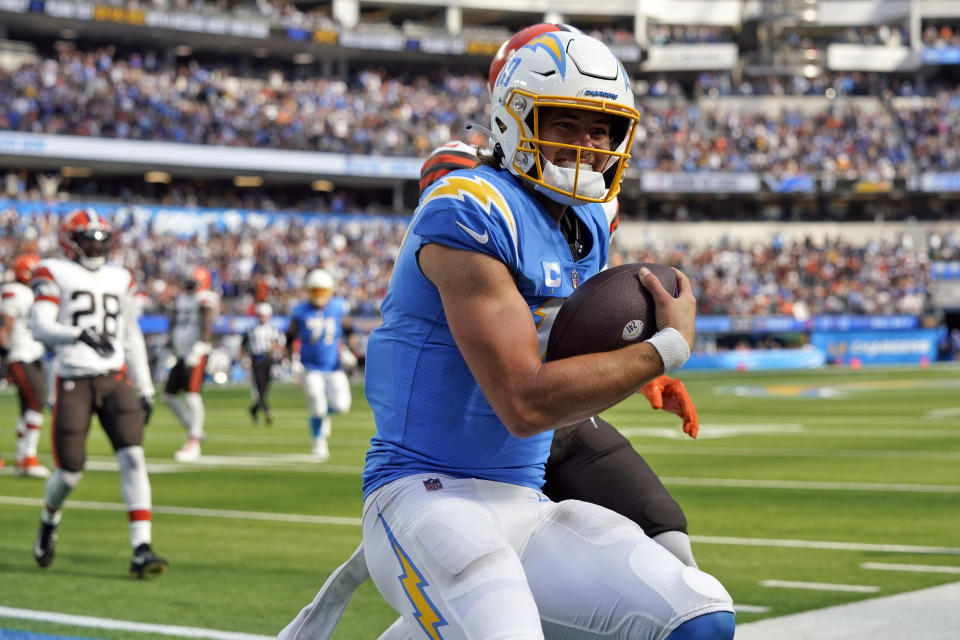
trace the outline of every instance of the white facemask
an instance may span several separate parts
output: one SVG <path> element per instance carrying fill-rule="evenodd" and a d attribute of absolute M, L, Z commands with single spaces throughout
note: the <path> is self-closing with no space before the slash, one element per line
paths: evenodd
<path fill-rule="evenodd" d="M 606 195 L 607 189 L 602 173 L 594 171 L 586 164 L 581 164 L 577 186 L 576 195 L 589 198 L 600 199 Z M 577 176 L 577 171 L 574 167 L 568 168 L 558 167 L 541 156 L 541 163 L 543 171 L 543 182 L 569 193 L 573 193 L 574 183 Z M 537 185 L 535 189 L 551 199 L 565 205 L 576 205 L 583 204 L 583 201 L 568 195 L 555 192 L 541 185 Z"/>

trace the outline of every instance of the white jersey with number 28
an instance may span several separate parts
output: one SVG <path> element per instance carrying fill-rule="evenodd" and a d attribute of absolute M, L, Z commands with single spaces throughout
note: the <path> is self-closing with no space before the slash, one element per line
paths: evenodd
<path fill-rule="evenodd" d="M 48 259 L 40 262 L 33 285 L 37 303 L 50 302 L 58 306 L 57 323 L 63 326 L 92 330 L 108 337 L 115 350 L 110 356 L 100 356 L 88 345 L 80 341 L 68 342 L 55 345 L 60 377 L 72 377 L 97 375 L 122 368 L 125 360 L 123 340 L 132 307 L 128 299 L 133 289 L 132 277 L 128 269 L 108 264 L 93 272 L 75 262 L 61 259 Z"/>

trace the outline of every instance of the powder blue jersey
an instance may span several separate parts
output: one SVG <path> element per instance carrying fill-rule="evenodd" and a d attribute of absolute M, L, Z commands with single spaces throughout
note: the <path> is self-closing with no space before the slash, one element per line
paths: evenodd
<path fill-rule="evenodd" d="M 293 310 L 291 319 L 297 322 L 297 336 L 300 341 L 300 358 L 305 370 L 333 371 L 340 368 L 339 351 L 343 333 L 343 318 L 347 310 L 346 300 L 338 297 L 332 297 L 323 308 L 314 307 L 309 301 L 300 302 Z"/>
<path fill-rule="evenodd" d="M 558 307 L 580 282 L 597 273 L 608 259 L 609 228 L 602 206 L 591 204 L 573 208 L 593 239 L 589 253 L 576 262 L 556 222 L 511 173 L 482 165 L 474 169 L 451 172 L 426 191 L 413 218 L 395 264 L 387 295 L 382 306 L 383 324 L 372 332 L 367 347 L 365 393 L 375 415 L 376 431 L 368 451 L 363 476 L 364 496 L 385 483 L 416 473 L 435 473 L 500 481 L 538 489 L 543 484 L 544 466 L 550 450 L 552 430 L 523 440 L 512 436 L 492 409 L 460 353 L 448 327 L 438 290 L 421 272 L 416 258 L 420 247 L 432 242 L 463 250 L 483 252 L 504 263 L 513 272 L 518 289 L 530 307 L 531 320 L 537 327 L 541 358 Z"/>

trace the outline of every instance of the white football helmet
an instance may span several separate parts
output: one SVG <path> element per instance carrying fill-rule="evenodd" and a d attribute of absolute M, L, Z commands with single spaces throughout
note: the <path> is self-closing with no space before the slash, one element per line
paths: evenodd
<path fill-rule="evenodd" d="M 634 106 L 634 96 L 624 67 L 605 44 L 582 33 L 557 31 L 540 34 L 520 48 L 507 60 L 498 76 L 491 95 L 491 129 L 495 152 L 501 154 L 503 165 L 513 174 L 536 185 L 536 189 L 556 201 L 570 205 L 586 202 L 609 202 L 619 193 L 623 172 L 627 165 L 639 115 Z M 541 140 L 539 130 L 540 110 L 544 108 L 573 108 L 609 114 L 611 118 L 610 151 Z M 574 149 L 578 154 L 575 168 L 560 168 L 547 161 L 540 152 L 545 145 Z M 580 168 L 579 154 L 583 152 L 606 155 L 607 159 L 600 172 Z"/>
<path fill-rule="evenodd" d="M 332 297 L 334 286 L 334 279 L 326 270 L 318 268 L 312 270 L 308 273 L 305 281 L 305 285 L 311 304 L 317 307 L 325 306 L 327 302 Z"/>

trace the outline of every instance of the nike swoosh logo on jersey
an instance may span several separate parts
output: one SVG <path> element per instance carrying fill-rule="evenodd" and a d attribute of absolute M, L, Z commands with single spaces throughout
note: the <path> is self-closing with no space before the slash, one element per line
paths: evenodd
<path fill-rule="evenodd" d="M 489 239 L 488 231 L 485 229 L 482 235 L 476 232 L 458 221 L 455 223 L 471 237 L 480 244 L 486 244 Z"/>

